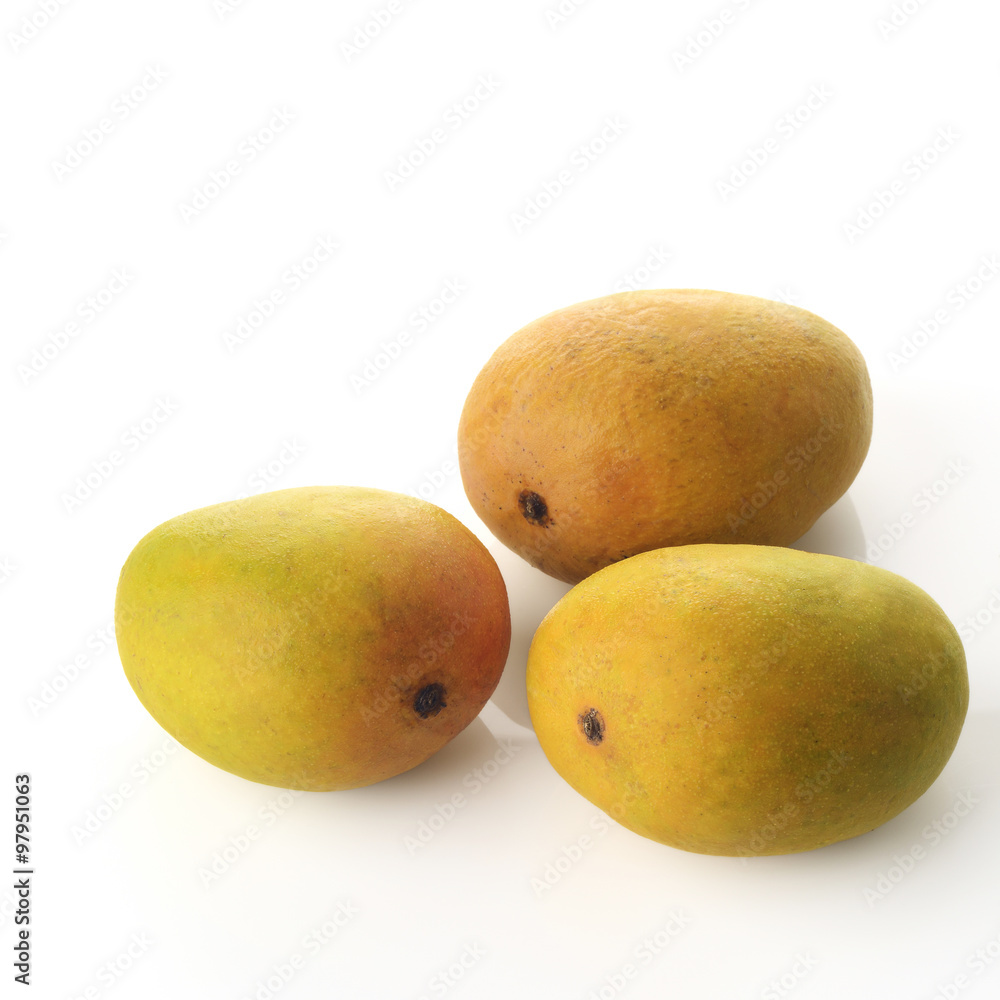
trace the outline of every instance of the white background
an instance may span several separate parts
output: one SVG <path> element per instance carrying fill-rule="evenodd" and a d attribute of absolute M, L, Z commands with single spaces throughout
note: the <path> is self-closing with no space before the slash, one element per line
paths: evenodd
<path fill-rule="evenodd" d="M 3 459 L 0 608 L 5 631 L 2 786 L 12 807 L 14 774 L 32 774 L 34 997 L 227 998 L 609 997 L 992 998 L 1000 993 L 998 746 L 1000 619 L 996 372 L 1000 296 L 997 174 L 998 8 L 985 0 L 908 0 L 891 25 L 892 3 L 585 1 L 559 21 L 553 0 L 484 5 L 445 0 L 403 1 L 362 51 L 344 49 L 376 8 L 365 0 L 130 3 L 125 0 L 64 0 L 53 17 L 23 0 L 7 0 L 0 16 L 4 151 L 0 160 Z M 502 549 L 470 510 L 454 467 L 457 416 L 476 372 L 501 341 L 541 313 L 627 286 L 706 287 L 792 300 L 842 327 L 863 349 L 874 381 L 877 426 L 868 461 L 848 494 L 799 545 L 876 562 L 924 586 L 964 631 L 973 698 L 962 740 L 944 773 L 922 800 L 876 832 L 814 853 L 749 861 L 686 855 L 612 825 L 550 770 L 528 725 L 522 671 L 535 625 L 566 589 Z M 362 791 L 292 796 L 220 772 L 168 740 L 130 691 L 109 634 L 118 571 L 133 544 L 154 525 L 183 511 L 262 490 L 323 482 L 419 491 L 475 529 L 498 559 L 510 592 L 515 631 L 506 675 L 482 718 L 419 770 Z M 297 290 L 281 281 L 323 237 L 339 247 Z M 445 139 L 401 184 L 387 176 L 439 127 Z M 284 287 L 281 307 L 234 343 L 255 302 Z M 4 977 L 11 977 L 12 889 L 0 888 Z M 395 359 L 377 357 L 404 330 L 413 338 Z M 422 305 L 441 314 L 424 330 L 410 322 Z M 279 134 L 261 133 L 278 110 L 293 120 Z M 234 159 L 240 168 L 220 192 L 210 183 Z M 462 294 L 445 308 L 434 301 L 450 281 Z M 200 193 L 217 195 L 196 215 L 182 210 Z M 97 314 L 86 303 L 104 288 L 117 289 Z M 555 198 L 543 195 L 563 170 L 571 180 Z M 104 138 L 88 152 L 87 137 L 105 119 Z M 940 309 L 937 335 L 920 332 Z"/>

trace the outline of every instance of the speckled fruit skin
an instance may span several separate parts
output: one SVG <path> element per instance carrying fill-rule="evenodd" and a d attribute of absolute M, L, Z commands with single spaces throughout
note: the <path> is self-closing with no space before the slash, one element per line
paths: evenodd
<path fill-rule="evenodd" d="M 509 650 L 510 622 L 506 587 L 491 554 L 470 531 L 442 509 L 409 496 L 360 487 L 310 487 L 282 490 L 192 511 L 161 524 L 138 542 L 122 568 L 114 613 L 118 646 L 125 673 L 140 701 L 163 728 L 189 749 L 218 767 L 259 783 L 305 790 L 345 789 L 371 784 L 412 768 L 441 748 L 477 716 L 498 683 Z"/>
<path fill-rule="evenodd" d="M 643 836 L 693 853 L 738 856 L 781 854 L 811 850 L 873 830 L 902 811 L 926 791 L 944 767 L 957 743 L 967 710 L 969 691 L 964 651 L 957 632 L 940 607 L 921 588 L 886 570 L 851 560 L 775 547 L 707 544 L 649 551 L 597 572 L 570 591 L 540 623 L 529 652 L 527 682 L 530 713 L 540 744 L 554 768 L 573 788 L 626 827 Z"/>
<path fill-rule="evenodd" d="M 572 583 L 619 559 L 658 547 L 709 542 L 788 545 L 803 535 L 850 486 L 867 455 L 872 429 L 872 393 L 864 358 L 850 339 L 833 325 L 803 309 L 754 297 L 707 290 L 653 290 L 618 293 L 561 309 L 530 323 L 500 346 L 475 380 L 464 407 L 459 427 L 459 457 L 465 491 L 475 511 L 502 542 L 547 574 Z"/>

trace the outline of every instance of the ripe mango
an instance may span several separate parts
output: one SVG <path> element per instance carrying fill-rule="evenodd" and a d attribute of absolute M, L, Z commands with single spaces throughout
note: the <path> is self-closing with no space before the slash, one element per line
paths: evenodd
<path fill-rule="evenodd" d="M 865 361 L 854 343 L 836 327 L 801 308 L 753 297 L 706 290 L 648 290 L 613 294 L 553 312 L 527 325 L 498 348 L 475 380 L 460 417 L 459 440 L 461 475 L 470 504 L 496 537 L 536 567 L 571 584 L 620 559 L 659 547 L 699 543 L 792 544 L 849 488 L 867 454 L 872 430 L 872 393 Z"/>
<path fill-rule="evenodd" d="M 807 851 L 873 830 L 913 803 L 939 775 L 956 745 L 967 710 L 969 693 L 964 651 L 956 631 L 940 607 L 919 587 L 889 571 L 847 559 L 767 546 L 704 544 L 649 551 L 601 570 L 573 588 L 540 623 L 529 652 L 527 682 L 530 713 L 540 743 L 552 766 L 573 788 L 630 830 L 665 844 L 696 853 L 751 856 Z"/>
<path fill-rule="evenodd" d="M 452 515 L 424 501 L 395 493 L 356 487 L 309 487 L 282 490 L 202 508 L 164 522 L 139 541 L 121 569 L 114 617 L 123 669 L 138 698 L 159 724 L 182 744 L 216 766 L 259 783 L 306 790 L 344 789 L 370 784 L 415 767 L 447 743 L 477 716 L 498 683 L 509 650 L 510 620 L 506 590 L 497 565 L 483 544 Z"/>

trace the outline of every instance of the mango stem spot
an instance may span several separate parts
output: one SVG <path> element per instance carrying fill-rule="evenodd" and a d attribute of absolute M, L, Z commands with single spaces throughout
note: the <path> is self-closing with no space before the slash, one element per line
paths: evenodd
<path fill-rule="evenodd" d="M 591 708 L 579 716 L 578 720 L 583 733 L 588 742 L 594 745 L 600 744 L 604 738 L 605 726 L 603 718 L 595 708 Z"/>
<path fill-rule="evenodd" d="M 530 523 L 543 526 L 549 521 L 546 501 L 534 491 L 525 490 L 520 493 L 518 501 L 522 514 Z"/>
<path fill-rule="evenodd" d="M 416 713 L 423 719 L 436 714 L 447 704 L 444 698 L 446 692 L 444 686 L 438 683 L 433 683 L 420 689 L 415 696 L 413 706 Z"/>

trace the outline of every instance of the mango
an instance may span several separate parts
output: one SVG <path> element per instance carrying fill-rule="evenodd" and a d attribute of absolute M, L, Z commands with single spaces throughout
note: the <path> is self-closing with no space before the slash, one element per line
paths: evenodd
<path fill-rule="evenodd" d="M 474 381 L 464 406 L 458 432 L 461 476 L 471 506 L 495 536 L 537 568 L 571 584 L 616 561 L 654 548 L 697 543 L 788 545 L 800 538 L 851 485 L 867 454 L 872 432 L 872 392 L 864 358 L 851 340 L 833 325 L 801 308 L 749 296 L 706 290 L 652 290 L 617 293 L 561 309 L 528 324 L 498 348 Z"/>
<path fill-rule="evenodd" d="M 132 689 L 155 720 L 180 743 L 215 766 L 253 781 L 292 789 L 331 790 L 369 785 L 416 767 L 452 739 L 477 716 L 499 682 L 510 643 L 510 617 L 505 585 L 494 559 L 476 536 L 450 514 L 420 499 L 374 489 L 330 486 L 287 489 L 197 509 L 159 525 L 138 542 L 121 568 L 114 619 L 121 661 Z"/>
<path fill-rule="evenodd" d="M 542 748 L 555 770 L 578 792 L 624 826 L 645 837 L 687 851 L 713 855 L 756 856 L 807 851 L 870 832 L 907 808 L 933 784 L 955 748 L 968 707 L 969 689 L 964 650 L 954 627 L 933 599 L 913 583 L 884 569 L 842 558 L 768 546 L 703 544 L 648 551 L 601 570 L 574 587 L 541 622 L 528 652 L 527 687 L 531 718 Z"/>

